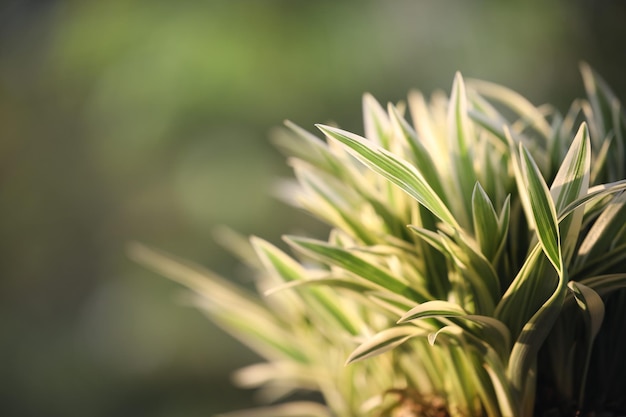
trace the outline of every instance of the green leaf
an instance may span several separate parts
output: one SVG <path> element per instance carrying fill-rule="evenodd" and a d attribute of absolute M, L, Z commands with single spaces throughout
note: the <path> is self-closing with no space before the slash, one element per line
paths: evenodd
<path fill-rule="evenodd" d="M 447 207 L 418 170 L 412 165 L 373 143 L 355 134 L 339 129 L 327 126 L 317 125 L 318 128 L 328 136 L 346 145 L 351 149 L 354 156 L 371 169 L 398 186 L 417 201 L 428 209 L 440 219 L 454 228 L 459 228 L 457 221 Z"/>
<path fill-rule="evenodd" d="M 626 178 L 625 180 L 621 180 L 610 183 L 597 185 L 589 189 L 587 195 L 584 196 L 571 203 L 563 209 L 562 213 L 559 217 L 559 222 L 575 210 L 580 207 L 590 203 L 594 203 L 609 195 L 618 193 L 622 191 L 626 190 Z"/>
<path fill-rule="evenodd" d="M 368 283 L 364 284 L 351 280 L 342 278 L 330 277 L 323 277 L 319 278 L 314 278 L 302 279 L 294 281 L 289 281 L 271 288 L 265 291 L 263 295 L 270 296 L 279 292 L 300 287 L 317 286 L 325 286 L 349 290 L 361 294 L 367 294 L 375 291 L 375 287 Z"/>
<path fill-rule="evenodd" d="M 476 182 L 472 196 L 472 213 L 475 236 L 480 246 L 482 254 L 488 259 L 493 260 L 500 245 L 500 229 L 499 220 L 491 201 L 479 182 Z"/>
<path fill-rule="evenodd" d="M 586 381 L 590 363 L 593 344 L 603 322 L 605 313 L 604 303 L 598 293 L 592 289 L 579 282 L 570 281 L 567 286 L 573 293 L 576 301 L 578 305 L 583 312 L 585 327 L 585 340 L 586 344 L 585 348 L 585 360 L 582 369 L 581 383 L 578 402 L 577 406 L 582 409 L 584 405 Z"/>
<path fill-rule="evenodd" d="M 507 238 L 509 233 L 511 212 L 510 201 L 510 195 L 508 195 L 505 200 L 498 219 L 499 244 L 496 250 L 496 253 L 492 262 L 495 266 L 497 260 L 501 255 L 507 242 Z M 505 287 L 504 286 L 501 282 L 501 287 Z"/>
<path fill-rule="evenodd" d="M 504 323 L 492 317 L 481 315 L 468 314 L 466 311 L 456 304 L 440 300 L 433 300 L 421 304 L 408 311 L 398 321 L 398 325 L 412 321 L 429 318 L 446 318 L 464 330 L 475 336 L 480 340 L 488 343 L 502 358 L 506 358 L 510 348 L 511 342 L 510 332 Z"/>
<path fill-rule="evenodd" d="M 483 365 L 490 377 L 497 399 L 498 399 L 499 411 L 503 417 L 519 417 L 519 408 L 518 401 L 516 401 L 516 396 L 510 392 L 508 379 L 505 374 L 498 369 L 498 368 L 487 363 Z"/>
<path fill-rule="evenodd" d="M 591 154 L 591 148 L 587 125 L 583 123 L 580 128 L 556 175 L 551 188 L 551 194 L 557 214 L 561 214 L 568 205 L 587 194 L 590 176 Z M 583 209 L 581 208 L 561 221 L 559 225 L 563 248 L 563 256 L 567 265 L 577 245 L 583 217 Z"/>
<path fill-rule="evenodd" d="M 436 342 L 440 335 L 445 335 L 449 336 L 446 340 L 446 342 L 451 343 L 460 343 L 461 339 L 463 336 L 463 329 L 455 325 L 448 325 L 439 329 L 435 332 L 429 333 L 427 337 L 429 345 L 434 346 Z"/>
<path fill-rule="evenodd" d="M 371 94 L 367 93 L 363 95 L 362 103 L 365 133 L 365 137 L 375 143 L 383 147 L 388 149 L 390 141 L 391 124 L 385 111 L 376 99 Z"/>
<path fill-rule="evenodd" d="M 520 143 L 520 150 L 522 165 L 522 171 L 527 188 L 519 191 L 522 193 L 527 193 L 529 205 L 531 211 L 530 215 L 534 222 L 537 234 L 543 250 L 559 275 L 563 275 L 563 264 L 559 231 L 555 207 L 547 186 L 538 168 L 528 150 Z"/>
<path fill-rule="evenodd" d="M 384 330 L 378 333 L 356 348 L 349 356 L 345 365 L 366 359 L 386 352 L 402 344 L 411 338 L 420 335 L 427 335 L 426 331 L 417 328 L 413 326 L 396 326 Z"/>
<path fill-rule="evenodd" d="M 339 181 L 334 177 L 316 170 L 302 161 L 293 161 L 292 165 L 299 183 L 311 198 L 300 198 L 300 205 L 307 210 L 333 226 L 349 232 L 366 244 L 373 244 L 375 240 L 367 226 L 354 214 L 354 207 L 363 207 L 367 205 L 358 194 L 344 183 Z"/>
<path fill-rule="evenodd" d="M 297 249 L 327 264 L 338 266 L 354 274 L 383 288 L 417 302 L 422 302 L 432 297 L 422 290 L 412 288 L 400 280 L 384 269 L 362 259 L 349 251 L 318 240 L 292 236 L 289 236 L 284 239 Z"/>
<path fill-rule="evenodd" d="M 591 288 L 579 282 L 570 281 L 567 286 L 572 292 L 579 307 L 583 312 L 585 317 L 585 321 L 588 328 L 588 348 L 590 349 L 593 342 L 599 331 L 604 318 L 605 309 L 604 308 L 604 303 L 598 293 Z"/>
<path fill-rule="evenodd" d="M 551 193 L 557 213 L 560 215 L 565 207 L 577 199 L 587 194 L 589 184 L 589 180 L 591 157 L 591 149 L 589 135 L 586 123 L 582 123 L 556 175 L 551 188 Z"/>
<path fill-rule="evenodd" d="M 624 224 L 624 216 L 626 216 L 626 194 L 620 194 L 611 200 L 602 211 L 589 230 L 586 235 L 578 250 L 577 258 L 574 266 L 576 273 L 583 268 L 588 269 L 591 264 L 597 259 L 602 258 L 614 248 L 617 237 L 621 231 Z"/>
<path fill-rule="evenodd" d="M 423 240 L 431 245 L 451 260 L 458 274 L 451 274 L 452 270 L 448 271 L 446 278 L 452 283 L 452 290 L 459 300 L 467 299 L 470 303 L 464 303 L 463 307 L 479 314 L 491 314 L 495 307 L 495 303 L 500 293 L 499 280 L 490 263 L 477 251 L 464 240 L 468 237 L 456 235 L 456 242 L 448 236 L 441 232 L 437 233 L 410 225 L 409 229 L 415 233 Z M 470 308 L 470 304 L 476 304 Z"/>
<path fill-rule="evenodd" d="M 278 129 L 272 132 L 272 143 L 288 157 L 294 157 L 307 162 L 326 172 L 338 174 L 343 170 L 337 160 L 337 156 L 332 154 L 325 141 L 287 119 L 284 123 L 287 128 Z"/>
<path fill-rule="evenodd" d="M 603 79 L 585 63 L 581 63 L 580 69 L 590 105 L 582 106 L 587 120 L 588 120 L 592 138 L 596 147 L 600 147 L 611 138 L 610 149 L 606 156 L 607 157 L 598 168 L 597 173 L 601 181 L 612 181 L 626 177 L 626 167 L 624 163 L 626 156 L 626 148 L 624 140 L 624 136 L 626 129 L 626 116 L 623 111 L 620 102 Z"/>
<path fill-rule="evenodd" d="M 536 243 L 525 259 L 522 266 L 498 303 L 494 315 L 508 326 L 514 339 L 518 337 L 524 326 L 541 307 L 554 291 L 558 281 L 557 273 L 541 248 L 540 244 Z"/>
<path fill-rule="evenodd" d="M 276 247 L 263 239 L 252 237 L 251 241 L 259 257 L 267 270 L 272 271 L 277 274 L 288 284 L 307 282 L 307 275 L 301 265 L 296 262 Z M 340 300 L 332 294 L 322 291 L 318 288 L 311 288 L 308 294 L 303 294 L 303 298 L 307 304 L 312 303 L 316 303 L 319 307 L 328 313 L 331 319 L 335 320 L 341 327 L 353 335 L 357 334 L 362 323 L 359 317 L 356 317 L 347 310 L 340 307 Z"/>
<path fill-rule="evenodd" d="M 300 363 L 305 363 L 309 360 L 299 347 L 293 344 L 285 325 L 248 293 L 224 280 L 213 273 L 191 263 L 179 260 L 172 256 L 137 243 L 129 245 L 128 252 L 132 259 L 154 271 L 186 286 L 199 295 L 200 301 L 197 305 L 205 310 L 220 326 L 257 352 L 266 357 L 285 357 Z"/>
<path fill-rule="evenodd" d="M 415 164 L 419 171 L 423 176 L 425 180 L 432 188 L 435 193 L 446 203 L 445 192 L 435 165 L 428 151 L 422 142 L 418 140 L 416 133 L 406 120 L 400 115 L 396 107 L 389 103 L 388 110 L 394 131 L 397 136 L 403 138 L 405 142 L 409 145 L 415 159 Z"/>
<path fill-rule="evenodd" d="M 541 346 L 544 342 L 561 311 L 566 292 L 567 275 L 559 275 L 557 285 L 553 293 L 543 304 L 524 326 L 515 343 L 510 355 L 507 373 L 510 380 L 513 386 L 518 393 L 522 393 L 525 388 L 525 384 L 529 377 L 529 373 L 536 360 L 536 356 Z"/>
<path fill-rule="evenodd" d="M 469 226 L 470 215 L 469 210 L 471 206 L 471 195 L 476 179 L 476 175 L 474 171 L 472 150 L 475 144 L 474 134 L 468 112 L 468 106 L 464 82 L 461 74 L 457 72 L 454 80 L 448 113 L 448 148 L 452 158 L 452 163 L 449 168 L 453 173 L 453 179 L 457 188 L 458 195 L 454 201 L 458 201 L 458 208 L 454 213 L 462 219 L 460 223 Z"/>
<path fill-rule="evenodd" d="M 580 282 L 596 291 L 600 295 L 604 297 L 608 295 L 612 292 L 618 289 L 626 288 L 626 273 L 618 273 L 616 274 L 609 274 L 585 278 L 580 281 Z"/>
<path fill-rule="evenodd" d="M 398 323 L 405 323 L 410 321 L 424 318 L 441 317 L 452 317 L 454 316 L 459 317 L 467 315 L 467 312 L 462 308 L 456 304 L 441 300 L 435 300 L 422 303 L 404 314 L 398 321 Z"/>
<path fill-rule="evenodd" d="M 470 86 L 478 91 L 482 96 L 490 98 L 499 102 L 505 105 L 515 112 L 523 121 L 533 127 L 537 132 L 541 134 L 542 139 L 547 140 L 551 137 L 551 127 L 539 109 L 518 93 L 506 87 L 493 83 L 485 81 L 472 79 L 468 82 Z"/>

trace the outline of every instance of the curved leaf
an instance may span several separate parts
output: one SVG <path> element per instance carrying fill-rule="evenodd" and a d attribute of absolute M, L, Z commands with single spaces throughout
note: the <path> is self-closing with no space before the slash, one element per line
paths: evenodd
<path fill-rule="evenodd" d="M 605 310 L 604 303 L 596 291 L 580 283 L 570 281 L 567 286 L 573 293 L 578 305 L 583 312 L 585 327 L 585 340 L 586 344 L 585 348 L 585 361 L 582 368 L 582 374 L 578 405 L 582 410 L 585 396 L 585 387 L 591 356 L 593 343 L 599 331 L 604 319 Z"/>
<path fill-rule="evenodd" d="M 456 304 L 440 300 L 433 300 L 421 304 L 406 312 L 398 321 L 398 323 L 405 323 L 410 321 L 424 318 L 441 317 L 458 317 L 468 315 L 461 307 Z"/>
<path fill-rule="evenodd" d="M 455 218 L 438 195 L 417 169 L 406 161 L 400 159 L 376 144 L 350 132 L 324 125 L 315 125 L 329 137 L 337 140 L 349 147 L 355 157 L 371 169 L 380 174 L 398 186 L 439 218 L 454 228 L 460 227 Z"/>
<path fill-rule="evenodd" d="M 426 331 L 417 328 L 413 326 L 399 326 L 386 329 L 378 333 L 356 348 L 349 356 L 345 365 L 355 362 L 363 360 L 386 352 L 400 345 L 413 337 L 420 335 L 427 335 Z"/>
<path fill-rule="evenodd" d="M 480 246 L 481 251 L 487 259 L 493 259 L 499 247 L 500 242 L 497 238 L 500 234 L 499 220 L 491 201 L 479 182 L 476 182 L 472 195 L 472 213 L 475 237 Z"/>
<path fill-rule="evenodd" d="M 559 231 L 556 210 L 548 188 L 538 168 L 529 152 L 521 143 L 520 146 L 521 161 L 522 171 L 527 188 L 519 191 L 522 193 L 527 193 L 529 205 L 531 213 L 528 213 L 533 220 L 536 227 L 536 231 L 543 250 L 560 276 L 563 272 L 563 264 Z"/>
<path fill-rule="evenodd" d="M 375 284 L 395 293 L 402 295 L 413 301 L 422 302 L 432 297 L 422 289 L 411 287 L 392 275 L 391 273 L 357 256 L 348 250 L 338 247 L 332 245 L 322 241 L 306 238 L 291 236 L 285 237 L 285 239 L 289 244 L 321 261 L 331 265 L 338 266 L 350 272 Z"/>

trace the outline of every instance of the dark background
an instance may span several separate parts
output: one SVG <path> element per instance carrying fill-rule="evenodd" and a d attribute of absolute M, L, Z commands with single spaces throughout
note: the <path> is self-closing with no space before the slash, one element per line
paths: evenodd
<path fill-rule="evenodd" d="M 321 233 L 321 225 L 270 197 L 273 180 L 290 174 L 281 157 L 268 140 L 271 129 L 287 118 L 311 130 L 313 123 L 333 121 L 361 133 L 360 96 L 368 90 L 382 102 L 402 100 L 410 88 L 449 90 L 455 71 L 511 86 L 536 104 L 554 102 L 563 112 L 571 100 L 583 93 L 577 63 L 585 59 L 603 75 L 622 99 L 626 96 L 626 9 L 623 2 L 595 1 L 507 2 L 485 1 L 345 1 L 99 1 L 1 1 L 0 6 L 0 416 L 203 416 L 251 404 L 252 393 L 231 388 L 228 373 L 257 359 L 195 311 L 179 303 L 180 287 L 133 264 L 125 255 L 125 244 L 134 239 L 199 262 L 245 285 L 249 280 L 229 254 L 213 242 L 212 230 L 220 224 L 276 242 L 282 233 L 304 230 Z"/>

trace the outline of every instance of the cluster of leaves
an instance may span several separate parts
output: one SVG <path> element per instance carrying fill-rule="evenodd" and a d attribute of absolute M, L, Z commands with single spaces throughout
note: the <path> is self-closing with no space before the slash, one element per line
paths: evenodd
<path fill-rule="evenodd" d="M 626 120 L 613 93 L 586 65 L 581 66 L 588 99 L 575 101 L 565 116 L 549 106 L 536 107 L 508 88 L 481 81 L 466 82 L 457 73 L 450 97 L 436 92 L 428 102 L 418 91 L 410 94 L 407 104 L 388 105 L 386 110 L 368 94 L 364 98 L 364 137 L 330 126 L 317 126 L 326 135 L 326 141 L 288 122 L 288 133 L 277 138 L 278 147 L 288 155 L 297 180 L 283 190 L 285 197 L 333 227 L 327 241 L 289 235 L 284 238 L 298 258 L 292 257 L 267 241 L 253 237 L 249 246 L 240 242 L 233 246 L 257 271 L 260 296 L 248 293 L 209 272 L 144 247 L 133 247 L 134 258 L 195 290 L 198 304 L 218 323 L 268 360 L 238 372 L 235 379 L 244 386 L 261 386 L 268 400 L 278 400 L 298 388 L 322 392 L 326 405 L 304 402 L 283 404 L 234 415 L 275 416 L 356 416 L 421 415 L 417 410 L 444 402 L 446 413 L 455 416 L 533 416 L 538 380 L 541 405 L 584 409 L 591 397 L 596 408 L 607 407 L 622 394 L 599 368 L 619 358 L 625 342 L 619 330 L 626 316 L 625 294 L 620 289 L 626 285 L 626 141 Z"/>

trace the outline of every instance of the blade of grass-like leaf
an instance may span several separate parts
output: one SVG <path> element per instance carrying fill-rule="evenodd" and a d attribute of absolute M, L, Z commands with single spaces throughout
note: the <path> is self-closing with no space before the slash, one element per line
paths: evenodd
<path fill-rule="evenodd" d="M 496 367 L 485 362 L 484 367 L 487 372 L 488 373 L 498 400 L 499 411 L 503 417 L 519 417 L 519 412 L 520 406 L 516 400 L 516 396 L 510 392 L 508 379 L 505 373 L 501 371 Z"/>
<path fill-rule="evenodd" d="M 271 137 L 272 143 L 288 157 L 294 157 L 308 162 L 326 172 L 336 175 L 340 175 L 343 170 L 342 166 L 337 160 L 337 156 L 332 154 L 325 141 L 287 119 L 284 123 L 287 129 L 278 130 L 274 131 Z"/>
<path fill-rule="evenodd" d="M 600 330 L 605 315 L 604 303 L 598 293 L 591 288 L 579 282 L 570 281 L 567 286 L 572 292 L 578 305 L 585 315 L 585 320 L 587 324 L 589 337 L 588 344 L 588 349 L 590 350 L 594 340 Z"/>
<path fill-rule="evenodd" d="M 501 240 L 496 238 L 500 235 L 500 230 L 498 217 L 489 198 L 479 182 L 476 182 L 472 196 L 472 213 L 474 228 L 474 232 L 483 254 L 489 260 L 493 261 Z"/>
<path fill-rule="evenodd" d="M 591 127 L 597 140 L 601 140 L 605 138 L 607 132 L 606 125 L 609 120 L 605 120 L 605 112 L 602 105 L 597 82 L 598 77 L 587 63 L 582 62 L 580 65 L 580 69 L 588 99 L 592 109 L 592 113 L 587 115 L 591 120 Z"/>
<path fill-rule="evenodd" d="M 447 407 L 458 411 L 460 415 L 471 415 L 475 413 L 470 411 L 469 404 L 474 401 L 475 397 L 469 398 L 468 391 L 473 391 L 465 385 L 470 382 L 463 374 L 464 365 L 463 360 L 464 350 L 469 348 L 465 344 L 463 338 L 463 330 L 456 326 L 445 326 L 437 331 L 428 335 L 428 341 L 431 346 L 435 346 L 435 343 L 447 346 L 440 351 L 440 355 L 450 368 L 443 368 L 446 375 L 444 382 L 448 402 Z"/>
<path fill-rule="evenodd" d="M 248 311 L 261 317 L 267 315 L 267 311 L 259 305 L 258 300 L 240 288 L 223 279 L 212 272 L 186 261 L 182 260 L 158 250 L 150 248 L 139 243 L 130 243 L 127 250 L 130 258 L 151 270 L 183 285 L 203 296 L 231 303 L 236 307 Z"/>
<path fill-rule="evenodd" d="M 276 247 L 263 239 L 252 237 L 251 241 L 259 257 L 268 271 L 273 271 L 288 283 L 297 282 L 305 282 L 306 275 L 301 265 L 296 262 Z M 361 320 L 357 315 L 350 314 L 350 310 L 340 308 L 340 303 L 339 299 L 317 288 L 311 288 L 308 294 L 303 294 L 304 297 L 310 296 L 325 311 L 344 329 L 352 335 L 357 335 L 362 324 Z"/>
<path fill-rule="evenodd" d="M 412 150 L 416 165 L 426 181 L 432 188 L 435 193 L 441 198 L 443 202 L 447 204 L 446 197 L 435 165 L 432 160 L 431 156 L 422 142 L 417 139 L 417 135 L 406 120 L 400 115 L 396 107 L 389 103 L 388 110 L 394 131 L 398 137 L 402 137 Z"/>
<path fill-rule="evenodd" d="M 451 365 L 458 375 L 458 377 L 453 379 L 458 381 L 450 396 L 455 400 L 449 400 L 451 409 L 461 410 L 465 410 L 465 415 L 478 415 L 482 410 L 476 401 L 478 396 L 473 380 L 472 376 L 474 372 L 469 356 L 471 349 L 462 337 L 459 344 L 451 346 L 449 349 L 451 361 Z"/>
<path fill-rule="evenodd" d="M 607 163 L 609 159 L 609 153 L 612 149 L 613 141 L 617 139 L 612 135 L 608 135 L 601 145 L 599 149 L 596 153 L 593 164 L 590 179 L 591 184 L 599 182 L 598 178 L 603 174 L 606 169 Z"/>
<path fill-rule="evenodd" d="M 420 91 L 413 90 L 409 92 L 408 98 L 409 108 L 414 127 L 420 141 L 431 155 L 448 155 L 445 138 L 439 136 L 439 121 L 435 115 L 436 109 L 428 105 L 423 95 Z M 436 159 L 432 162 L 440 169 L 444 168 L 442 159 Z M 448 101 L 447 96 L 444 101 Z M 442 107 L 446 108 L 447 104 Z"/>
<path fill-rule="evenodd" d="M 346 362 L 346 365 L 378 355 L 388 351 L 400 345 L 413 337 L 421 335 L 426 335 L 427 331 L 411 326 L 396 326 L 384 330 L 378 333 L 357 347 L 349 356 Z"/>
<path fill-rule="evenodd" d="M 485 358 L 482 355 L 480 358 L 476 358 L 470 363 L 471 371 L 467 372 L 468 377 L 472 380 L 482 405 L 484 408 L 485 415 L 489 416 L 498 417 L 502 416 L 501 409 L 498 403 L 498 396 L 493 386 L 493 382 L 490 380 L 490 376 L 483 366 L 485 362 Z M 472 355 L 475 357 L 478 355 Z"/>
<path fill-rule="evenodd" d="M 378 101 L 370 94 L 367 93 L 363 95 L 362 103 L 365 135 L 366 138 L 383 147 L 388 149 L 390 140 L 391 124 L 385 111 Z"/>
<path fill-rule="evenodd" d="M 618 289 L 626 288 L 626 273 L 619 273 L 617 274 L 611 274 L 596 276 L 589 278 L 583 278 L 580 282 L 591 288 L 603 297 Z"/>
<path fill-rule="evenodd" d="M 527 188 L 519 191 L 522 193 L 527 193 L 531 213 L 528 213 L 532 218 L 536 226 L 536 231 L 543 250 L 559 275 L 563 275 L 563 263 L 561 249 L 561 244 L 555 207 L 547 186 L 538 168 L 528 150 L 520 143 L 521 163 L 522 171 Z"/>
<path fill-rule="evenodd" d="M 613 131 L 616 137 L 616 153 L 613 155 L 615 163 L 615 178 L 623 178 L 626 174 L 626 168 L 623 162 L 626 158 L 626 144 L 624 140 L 626 133 L 626 116 L 623 111 L 621 104 L 615 97 L 611 102 Z"/>
<path fill-rule="evenodd" d="M 459 228 L 458 222 L 440 198 L 417 169 L 407 162 L 399 159 L 391 153 L 359 136 L 349 132 L 327 126 L 317 125 L 318 128 L 328 136 L 346 145 L 359 160 L 371 169 L 383 176 L 398 186 L 447 224 L 454 228 Z"/>
<path fill-rule="evenodd" d="M 591 356 L 593 343 L 599 331 L 603 321 L 605 312 L 604 303 L 596 291 L 580 283 L 570 281 L 567 286 L 573 293 L 578 305 L 583 312 L 585 327 L 586 356 L 581 373 L 581 383 L 578 402 L 577 406 L 581 409 L 584 409 L 585 387 Z"/>
<path fill-rule="evenodd" d="M 286 356 L 295 361 L 303 363 L 307 362 L 306 356 L 295 346 L 291 342 L 284 328 L 284 324 L 256 300 L 239 288 L 231 284 L 212 273 L 196 265 L 176 259 L 172 256 L 137 243 L 129 245 L 128 252 L 132 259 L 152 270 L 160 274 L 184 285 L 199 294 L 197 306 L 202 308 L 223 328 L 262 355 L 267 357 Z"/>
<path fill-rule="evenodd" d="M 269 296 L 273 295 L 279 292 L 300 287 L 313 286 L 325 286 L 349 290 L 361 294 L 365 294 L 372 291 L 375 291 L 375 287 L 351 280 L 340 278 L 336 278 L 330 277 L 326 278 L 322 277 L 323 278 L 312 278 L 286 282 L 275 287 L 269 289 L 264 292 L 264 295 Z"/>
<path fill-rule="evenodd" d="M 371 291 L 363 294 L 368 297 L 371 301 L 385 310 L 390 312 L 394 317 L 398 317 L 415 305 L 415 303 L 405 297 L 386 291 Z"/>
<path fill-rule="evenodd" d="M 541 346 L 545 340 L 561 311 L 566 292 L 567 276 L 559 274 L 559 280 L 556 288 L 549 298 L 524 326 L 511 351 L 507 373 L 510 380 L 513 386 L 518 393 L 522 393 L 526 387 L 526 382 L 529 377 L 529 372 L 533 364 L 536 360 L 536 356 Z"/>
<path fill-rule="evenodd" d="M 548 140 L 551 135 L 551 129 L 543 114 L 531 103 L 525 98 L 512 90 L 497 84 L 479 80 L 473 79 L 467 82 L 471 87 L 476 89 L 481 95 L 495 100 L 505 105 L 518 114 L 521 119 L 527 122 L 540 133 L 544 140 Z"/>
<path fill-rule="evenodd" d="M 580 269 L 573 269 L 572 274 L 583 277 L 609 273 L 618 265 L 623 265 L 626 260 L 626 243 L 623 243 L 612 248 L 606 252 L 601 254 L 584 264 L 580 265 Z M 585 280 L 581 277 L 581 281 Z"/>
<path fill-rule="evenodd" d="M 584 122 L 580 127 L 558 171 L 551 188 L 551 193 L 555 206 L 556 211 L 560 215 L 565 207 L 577 199 L 587 194 L 589 182 L 591 155 L 591 149 L 589 135 L 587 126 Z"/>
<path fill-rule="evenodd" d="M 542 275 L 544 271 L 545 266 L 552 268 L 544 254 L 538 242 L 529 253 L 520 269 L 499 302 L 494 313 L 495 317 L 507 324 L 513 336 L 516 337 L 526 322 L 536 311 L 540 307 L 537 304 L 539 297 L 544 294 L 543 291 L 537 291 L 536 287 L 537 275 Z"/>
<path fill-rule="evenodd" d="M 456 235 L 456 242 L 442 232 L 437 233 L 410 225 L 409 229 L 451 260 L 462 275 L 455 280 L 454 275 L 447 273 L 448 282 L 454 283 L 455 292 L 465 293 L 467 289 L 471 289 L 473 301 L 476 305 L 473 313 L 491 315 L 495 307 L 495 303 L 500 294 L 500 286 L 498 277 L 490 263 L 471 245 L 466 242 L 466 236 Z"/>
<path fill-rule="evenodd" d="M 597 185 L 589 189 L 587 195 L 571 203 L 563 209 L 562 213 L 559 217 L 559 221 L 560 221 L 572 212 L 578 208 L 589 203 L 592 203 L 601 199 L 611 194 L 616 194 L 622 191 L 626 190 L 626 178 L 625 180 L 621 180 L 610 183 Z"/>
<path fill-rule="evenodd" d="M 583 123 L 577 133 L 558 171 L 551 188 L 551 195 L 555 205 L 555 210 L 559 215 L 567 205 L 587 194 L 590 176 L 591 154 L 591 146 L 586 124 Z M 565 264 L 569 264 L 569 261 L 573 255 L 576 247 L 584 213 L 581 208 L 559 222 L 560 233 L 562 238 L 562 251 Z"/>
<path fill-rule="evenodd" d="M 454 170 L 453 179 L 457 187 L 458 195 L 456 199 L 459 203 L 455 213 L 461 224 L 471 227 L 470 220 L 471 194 L 476 182 L 476 175 L 473 166 L 473 156 L 471 152 L 475 141 L 471 123 L 468 113 L 468 106 L 464 82 L 461 74 L 457 71 L 453 84 L 448 115 L 448 147 L 452 157 L 452 165 L 449 169 Z"/>
<path fill-rule="evenodd" d="M 459 317 L 469 314 L 462 308 L 456 304 L 441 300 L 432 300 L 420 304 L 404 314 L 398 321 L 398 323 L 405 323 L 414 320 L 433 317 L 450 317 L 454 316 Z"/>
<path fill-rule="evenodd" d="M 368 229 L 354 213 L 354 207 L 359 205 L 364 206 L 365 202 L 360 201 L 360 196 L 333 177 L 315 169 L 303 161 L 293 161 L 292 166 L 300 185 L 311 197 L 310 199 L 304 198 L 300 201 L 303 208 L 314 214 L 331 225 L 347 231 L 352 231 L 353 235 L 366 244 L 372 244 L 375 240 Z"/>
<path fill-rule="evenodd" d="M 496 261 L 501 255 L 503 251 L 506 244 L 507 238 L 509 233 L 511 212 L 510 201 L 510 195 L 507 195 L 503 205 L 502 209 L 498 218 L 498 227 L 499 243 L 496 250 L 496 253 L 492 261 L 493 264 L 496 265 Z M 506 288 L 506 286 L 500 281 L 500 288 Z"/>
<path fill-rule="evenodd" d="M 446 318 L 451 320 L 455 324 L 464 330 L 476 336 L 481 340 L 489 343 L 492 347 L 502 358 L 506 358 L 510 348 L 511 341 L 510 332 L 504 323 L 492 317 L 486 316 L 469 314 L 456 304 L 441 300 L 433 300 L 419 305 L 408 311 L 396 323 L 401 324 L 416 320 L 431 318 Z"/>
<path fill-rule="evenodd" d="M 602 180 L 607 181 L 624 178 L 626 170 L 624 162 L 626 150 L 623 138 L 626 125 L 626 116 L 622 111 L 620 102 L 605 81 L 585 63 L 581 63 L 580 68 L 590 106 L 584 106 L 584 112 L 590 124 L 590 129 L 596 146 L 599 147 L 608 140 L 612 138 L 610 151 L 601 167 L 603 173 Z"/>
<path fill-rule="evenodd" d="M 563 120 L 560 113 L 555 113 L 551 124 L 552 136 L 548 143 L 548 148 L 546 152 L 548 156 L 547 161 L 548 172 L 553 172 L 555 167 L 559 166 L 568 149 L 567 143 L 569 139 L 569 132 L 567 136 L 561 136 L 561 128 Z"/>
<path fill-rule="evenodd" d="M 422 289 L 410 287 L 397 278 L 393 276 L 385 270 L 371 263 L 366 261 L 347 250 L 342 248 L 336 247 L 324 242 L 312 239 L 292 236 L 287 236 L 285 239 L 287 243 L 299 250 L 311 256 L 328 264 L 338 266 L 383 288 L 417 302 L 423 302 L 433 298 Z"/>
<path fill-rule="evenodd" d="M 596 258 L 600 257 L 610 251 L 614 245 L 616 234 L 620 232 L 620 228 L 623 226 L 626 213 L 626 194 L 621 194 L 613 199 L 605 208 L 589 230 L 579 248 L 575 265 L 576 269 L 580 268 L 591 263 Z"/>
<path fill-rule="evenodd" d="M 212 235 L 217 243 L 222 247 L 226 249 L 249 267 L 253 269 L 259 269 L 261 266 L 254 250 L 247 237 L 224 225 L 218 225 L 212 229 Z"/>

